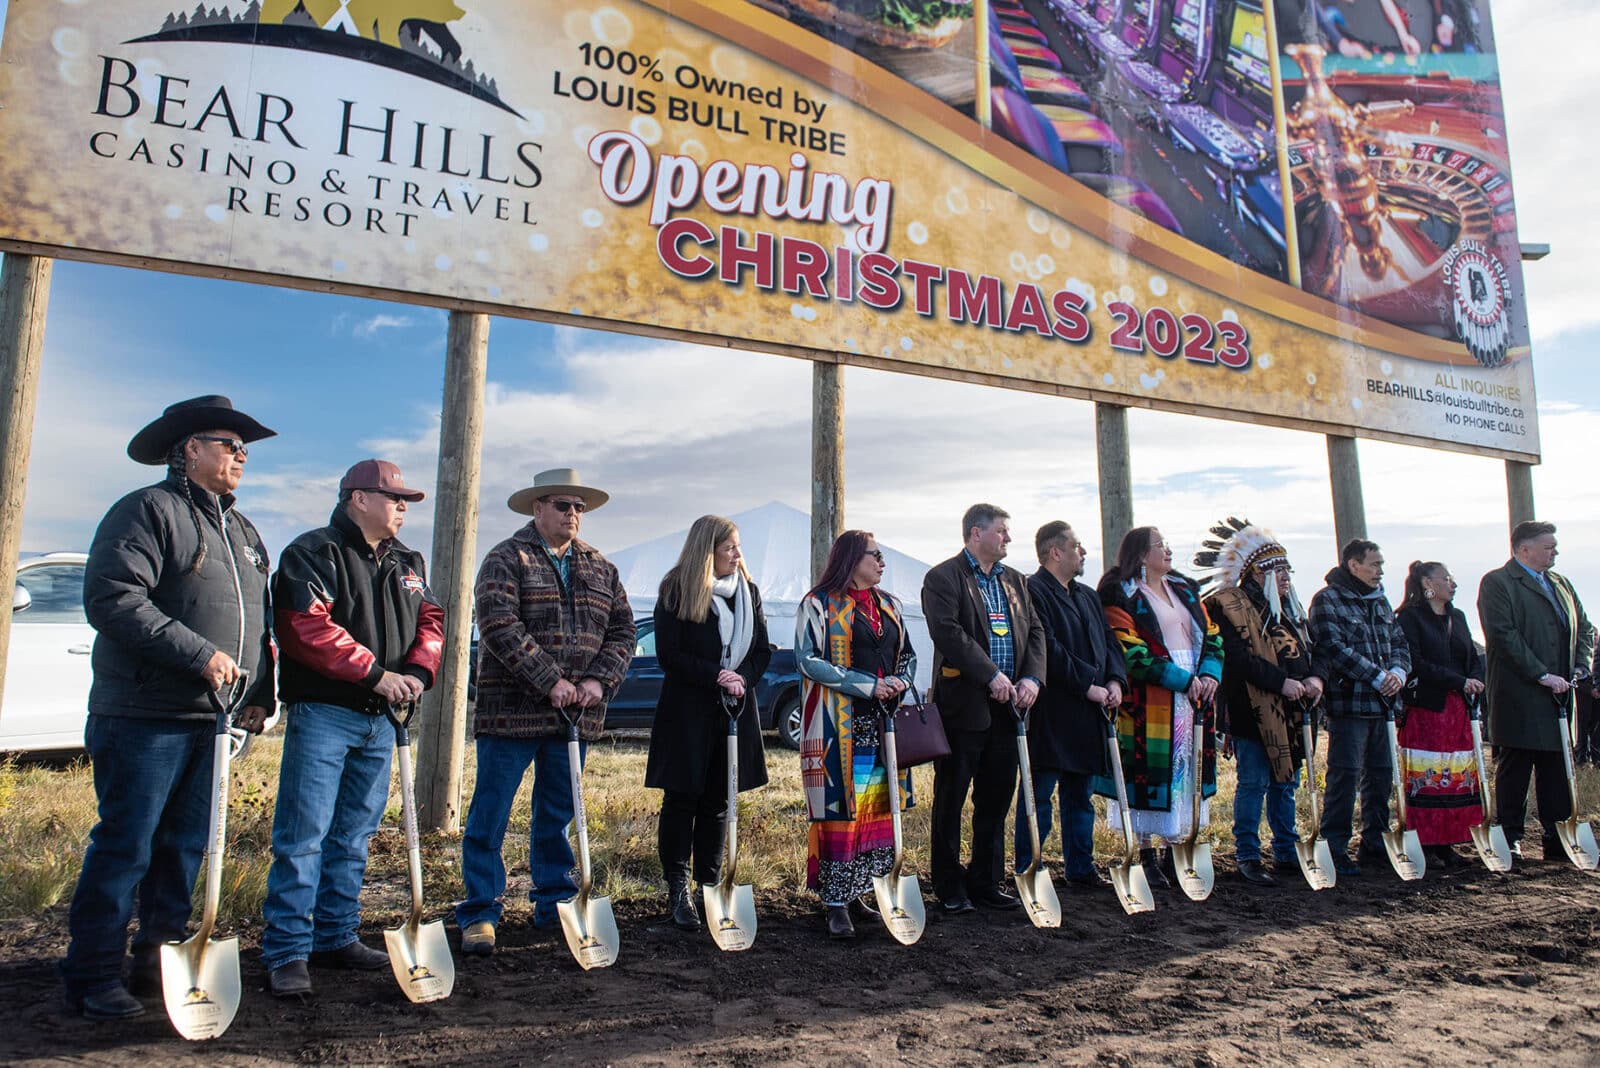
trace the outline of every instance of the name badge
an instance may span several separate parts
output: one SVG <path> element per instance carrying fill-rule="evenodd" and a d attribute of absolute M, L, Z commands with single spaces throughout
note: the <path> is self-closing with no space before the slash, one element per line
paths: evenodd
<path fill-rule="evenodd" d="M 989 616 L 989 623 L 992 633 L 1000 638 L 1008 635 L 1010 628 L 1007 613 L 1003 611 L 990 611 Z"/>

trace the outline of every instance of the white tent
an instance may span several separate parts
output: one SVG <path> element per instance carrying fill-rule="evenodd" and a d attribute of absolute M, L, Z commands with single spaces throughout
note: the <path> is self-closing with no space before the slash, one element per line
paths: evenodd
<path fill-rule="evenodd" d="M 738 526 L 745 565 L 761 591 L 771 640 L 782 648 L 792 647 L 798 604 L 810 587 L 810 515 L 776 500 L 767 504 L 729 517 Z M 617 567 L 636 615 L 648 615 L 654 608 L 661 578 L 676 562 L 687 535 L 687 528 L 607 555 Z M 886 565 L 882 587 L 902 601 L 907 619 L 907 628 L 918 659 L 918 685 L 925 690 L 930 676 L 932 649 L 921 607 L 920 590 L 929 565 L 899 552 L 880 542 Z"/>

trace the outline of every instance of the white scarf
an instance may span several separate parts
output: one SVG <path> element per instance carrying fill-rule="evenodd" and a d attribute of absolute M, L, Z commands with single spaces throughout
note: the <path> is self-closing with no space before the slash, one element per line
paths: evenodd
<path fill-rule="evenodd" d="M 735 670 L 748 654 L 753 642 L 753 615 L 749 585 L 737 567 L 734 572 L 724 578 L 713 580 L 711 604 L 716 616 L 722 650 L 721 667 Z M 733 597 L 733 608 L 729 608 L 727 602 L 728 597 Z"/>

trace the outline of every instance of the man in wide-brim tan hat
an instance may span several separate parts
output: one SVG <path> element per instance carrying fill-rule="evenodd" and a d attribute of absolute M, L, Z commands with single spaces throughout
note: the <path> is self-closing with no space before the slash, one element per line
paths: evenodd
<path fill-rule="evenodd" d="M 474 717 L 478 773 L 463 838 L 464 901 L 456 908 L 465 954 L 491 954 L 502 912 L 505 872 L 501 851 L 514 797 L 530 764 L 536 769 L 531 802 L 530 875 L 535 927 L 557 925 L 556 905 L 577 892 L 571 874 L 575 860 L 565 831 L 574 814 L 563 712 L 578 711 L 582 750 L 602 733 L 607 702 L 623 681 L 635 644 L 632 613 L 616 567 L 577 536 L 584 513 L 604 505 L 610 495 L 584 483 L 576 470 L 558 467 L 538 473 L 532 485 L 510 496 L 509 508 L 533 520 L 488 553 L 478 573 L 475 594 L 481 656 Z"/>

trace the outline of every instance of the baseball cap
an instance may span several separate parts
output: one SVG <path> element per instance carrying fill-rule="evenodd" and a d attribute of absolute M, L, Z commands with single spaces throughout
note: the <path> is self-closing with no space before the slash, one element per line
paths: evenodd
<path fill-rule="evenodd" d="M 420 501 L 424 498 L 424 492 L 405 487 L 400 469 L 393 463 L 375 459 L 367 459 L 354 464 L 342 478 L 339 487 L 340 494 L 355 490 L 374 491 L 392 494 L 412 503 Z"/>

